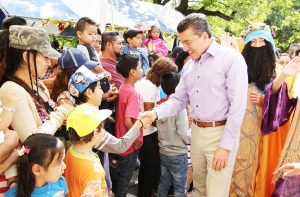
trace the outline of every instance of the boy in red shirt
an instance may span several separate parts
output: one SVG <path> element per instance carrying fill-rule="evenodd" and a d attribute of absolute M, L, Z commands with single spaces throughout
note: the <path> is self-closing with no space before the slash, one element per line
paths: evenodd
<path fill-rule="evenodd" d="M 135 91 L 134 86 L 135 83 L 142 78 L 142 70 L 141 65 L 139 62 L 139 58 L 137 55 L 129 54 L 123 54 L 120 58 L 116 66 L 116 70 L 125 78 L 125 82 L 121 86 L 119 90 L 119 96 L 117 104 L 116 115 L 116 137 L 120 138 L 125 135 L 132 126 L 137 119 L 139 114 L 139 94 Z M 112 169 L 112 179 L 113 185 L 112 190 L 115 194 L 115 197 L 126 197 L 127 192 L 130 181 L 136 164 L 138 153 L 138 149 L 142 146 L 143 140 L 142 131 L 140 136 L 128 150 L 118 156 L 117 160 L 118 166 Z"/>

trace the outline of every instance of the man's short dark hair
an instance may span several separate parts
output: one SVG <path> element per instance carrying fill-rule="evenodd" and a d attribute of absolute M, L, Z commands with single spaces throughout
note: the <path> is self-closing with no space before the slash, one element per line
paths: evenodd
<path fill-rule="evenodd" d="M 85 28 L 85 25 L 88 24 L 92 25 L 96 25 L 96 22 L 91 19 L 88 17 L 83 17 L 79 19 L 76 25 L 76 31 L 78 31 L 83 32 Z"/>
<path fill-rule="evenodd" d="M 109 42 L 115 41 L 117 36 L 119 36 L 119 33 L 116 31 L 106 31 L 102 33 L 101 38 L 101 51 L 104 51 L 107 44 Z"/>
<path fill-rule="evenodd" d="M 135 28 L 131 28 L 127 30 L 126 30 L 123 35 L 124 40 L 128 43 L 127 39 L 129 38 L 133 39 L 132 38 L 137 36 L 139 34 L 143 34 L 143 31 L 139 30 Z"/>
<path fill-rule="evenodd" d="M 174 93 L 177 86 L 180 80 L 180 75 L 178 73 L 174 72 L 168 72 L 163 75 L 162 74 L 161 82 L 161 86 L 163 90 L 168 96 Z"/>
<path fill-rule="evenodd" d="M 203 32 L 207 32 L 207 33 L 210 39 L 212 35 L 211 32 L 210 27 L 205 17 L 205 15 L 197 13 L 192 13 L 194 14 L 190 14 L 180 21 L 177 27 L 178 34 L 179 33 L 181 33 L 190 28 L 194 29 L 194 33 L 200 36 Z"/>
<path fill-rule="evenodd" d="M 129 73 L 131 69 L 136 69 L 138 65 L 139 61 L 139 56 L 134 54 L 124 54 L 120 56 L 119 60 L 116 65 L 116 69 L 124 78 L 128 78 L 129 77 Z"/>

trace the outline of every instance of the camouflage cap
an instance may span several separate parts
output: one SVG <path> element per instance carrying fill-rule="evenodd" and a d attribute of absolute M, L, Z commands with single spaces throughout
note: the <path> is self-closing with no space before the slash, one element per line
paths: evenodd
<path fill-rule="evenodd" d="M 9 37 L 10 47 L 18 49 L 31 50 L 35 50 L 39 52 L 47 57 L 52 58 L 56 58 L 60 57 L 61 54 L 51 47 L 50 40 L 48 35 L 46 31 L 40 28 L 37 28 L 28 26 L 12 25 L 9 29 Z"/>

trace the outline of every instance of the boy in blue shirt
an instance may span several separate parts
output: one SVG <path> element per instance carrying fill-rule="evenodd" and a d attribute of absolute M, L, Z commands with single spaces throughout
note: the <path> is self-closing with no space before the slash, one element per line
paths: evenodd
<path fill-rule="evenodd" d="M 133 54 L 138 55 L 141 66 L 143 70 L 142 75 L 144 77 L 145 77 L 146 71 L 150 67 L 148 58 L 148 54 L 146 50 L 142 48 L 141 48 L 143 41 L 143 31 L 138 30 L 134 28 L 126 30 L 123 35 L 125 42 L 126 40 L 127 45 L 123 46 L 121 50 L 121 55 L 126 54 Z"/>

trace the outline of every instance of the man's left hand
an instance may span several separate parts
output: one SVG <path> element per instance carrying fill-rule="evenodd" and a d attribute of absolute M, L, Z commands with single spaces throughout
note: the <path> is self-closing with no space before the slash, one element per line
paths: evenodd
<path fill-rule="evenodd" d="M 221 171 L 222 169 L 226 168 L 229 156 L 229 152 L 231 151 L 221 148 L 222 147 L 218 147 L 215 152 L 214 155 L 213 162 L 212 166 L 213 170 L 217 171 Z"/>

